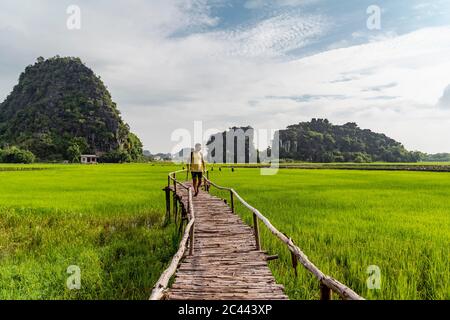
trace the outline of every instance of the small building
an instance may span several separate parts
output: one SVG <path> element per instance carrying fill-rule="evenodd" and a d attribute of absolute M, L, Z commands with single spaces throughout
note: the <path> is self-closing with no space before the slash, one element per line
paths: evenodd
<path fill-rule="evenodd" d="M 80 159 L 82 164 L 97 164 L 97 162 L 98 156 L 94 155 L 81 155 Z"/>

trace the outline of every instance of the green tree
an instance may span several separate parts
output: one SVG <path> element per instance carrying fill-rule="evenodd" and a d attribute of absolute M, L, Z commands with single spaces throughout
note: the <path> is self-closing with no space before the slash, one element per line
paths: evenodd
<path fill-rule="evenodd" d="M 82 153 L 78 144 L 73 144 L 68 147 L 67 152 L 69 158 L 72 163 L 78 163 L 80 162 L 80 158 Z"/>
<path fill-rule="evenodd" d="M 143 159 L 143 145 L 139 138 L 134 134 L 130 132 L 128 135 L 128 141 L 127 145 L 128 153 L 129 154 L 132 161 L 142 161 Z"/>
<path fill-rule="evenodd" d="M 13 147 L 9 147 L 2 150 L 0 148 L 0 162 L 5 163 L 16 163 L 29 164 L 34 162 L 35 161 L 35 157 L 33 153 L 27 150 L 23 150 L 14 146 Z"/>
<path fill-rule="evenodd" d="M 128 152 L 127 152 L 123 150 L 117 150 L 105 154 L 100 157 L 99 160 L 100 163 L 127 163 L 132 161 L 133 160 Z"/>
<path fill-rule="evenodd" d="M 89 148 L 89 144 L 87 142 L 85 138 L 81 137 L 76 137 L 72 139 L 71 144 L 72 145 L 77 145 L 79 148 L 80 153 L 82 154 L 90 152 Z"/>

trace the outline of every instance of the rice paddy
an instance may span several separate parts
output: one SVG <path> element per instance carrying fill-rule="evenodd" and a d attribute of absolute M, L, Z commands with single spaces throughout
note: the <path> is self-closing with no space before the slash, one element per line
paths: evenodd
<path fill-rule="evenodd" d="M 179 238 L 174 226 L 164 222 L 165 203 L 162 189 L 167 182 L 167 173 L 180 167 L 170 165 L 131 164 L 90 166 L 64 165 L 0 166 L 0 299 L 147 299 L 153 286 L 177 249 Z M 389 171 L 337 170 L 328 169 L 318 170 L 286 169 L 273 176 L 261 176 L 259 169 L 224 169 L 211 171 L 211 178 L 219 184 L 232 187 L 270 219 L 279 230 L 289 235 L 322 271 L 334 277 L 368 299 L 449 299 L 450 187 L 450 173 Z M 290 299 L 317 299 L 319 294 L 317 281 L 299 265 L 296 278 L 288 250 L 261 225 L 263 249 L 280 257 L 269 264 L 278 282 L 284 285 Z M 81 289 L 72 291 L 67 286 L 67 268 L 73 264 L 81 270 Z M 380 267 L 380 289 L 369 289 L 367 283 L 369 266 Z M 238 213 L 250 224 L 252 216 L 241 206 L 237 206 Z M 214 191 L 218 195 L 226 198 L 226 194 Z"/>
<path fill-rule="evenodd" d="M 224 169 L 211 172 L 211 178 L 221 185 L 231 186 L 252 205 L 260 210 L 278 229 L 291 237 L 295 242 L 323 272 L 337 279 L 368 299 L 450 299 L 449 277 L 450 209 L 450 177 L 449 173 L 386 171 L 309 170 L 286 169 L 273 176 L 261 176 L 259 169 Z M 297 279 L 292 267 L 290 254 L 281 242 L 270 234 L 261 223 L 263 249 L 272 254 L 279 254 L 281 259 L 271 262 L 271 267 L 278 281 L 285 285 L 289 297 L 293 299 L 317 299 L 319 294 L 317 281 L 300 266 Z M 368 287 L 369 270 L 373 270 L 375 265 L 380 271 L 380 288 Z M 251 215 L 243 206 L 238 206 L 238 211 L 248 224 L 252 223 Z"/>

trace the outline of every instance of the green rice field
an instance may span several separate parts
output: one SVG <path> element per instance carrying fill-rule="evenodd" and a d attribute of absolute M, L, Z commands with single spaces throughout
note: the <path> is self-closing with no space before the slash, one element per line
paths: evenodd
<path fill-rule="evenodd" d="M 0 166 L 0 299 L 147 299 L 153 286 L 177 249 L 179 238 L 174 226 L 164 222 L 165 201 L 162 189 L 167 182 L 167 173 L 180 168 L 172 165 L 129 164 L 92 166 L 66 165 Z M 368 299 L 449 299 L 450 187 L 450 173 L 390 171 L 284 169 L 274 176 L 260 176 L 260 169 L 238 168 L 233 172 L 228 167 L 220 171 L 216 168 L 209 175 L 219 184 L 232 187 L 270 219 L 277 228 L 291 237 L 294 241 L 322 271 L 334 277 Z M 317 299 L 319 294 L 317 281 L 299 265 L 296 278 L 287 249 L 261 225 L 263 249 L 281 258 L 269 263 L 278 282 L 284 285 L 290 299 Z M 69 290 L 66 285 L 67 268 L 72 265 L 80 266 L 81 274 L 81 290 Z M 368 289 L 366 283 L 368 277 L 367 268 L 372 265 L 379 266 L 381 273 L 381 289 Z M 252 216 L 241 206 L 237 206 L 238 212 L 248 224 Z M 217 195 L 226 198 L 226 194 L 214 190 Z"/>
<path fill-rule="evenodd" d="M 281 231 L 291 237 L 294 241 L 322 271 L 347 285 L 367 299 L 450 299 L 449 265 L 450 243 L 450 173 L 387 171 L 310 170 L 285 169 L 272 176 L 262 176 L 259 169 L 224 170 L 211 172 L 211 178 L 220 185 L 231 186 L 252 205 L 257 208 Z M 278 282 L 284 284 L 290 299 L 317 299 L 319 295 L 318 284 L 315 278 L 300 267 L 298 278 L 294 275 L 289 250 L 261 224 L 263 249 L 272 254 L 280 254 L 280 259 L 270 263 Z M 379 289 L 367 289 L 368 266 L 378 266 L 381 273 Z M 242 206 L 238 206 L 238 211 L 248 224 L 252 222 L 251 214 Z M 225 199 L 228 195 L 215 191 Z"/>
<path fill-rule="evenodd" d="M 170 167 L 145 165 L 100 165 L 96 166 L 66 165 L 35 165 L 21 167 L 27 171 L 15 171 L 17 166 L 3 166 L 0 170 L 0 300 L 5 299 L 148 299 L 152 287 L 177 249 L 178 239 L 174 226 L 163 227 L 164 194 L 161 190 Z M 81 290 L 69 290 L 66 285 L 68 276 L 67 268 L 72 265 L 79 266 L 81 273 Z M 45 170 L 28 171 L 40 168 Z"/>

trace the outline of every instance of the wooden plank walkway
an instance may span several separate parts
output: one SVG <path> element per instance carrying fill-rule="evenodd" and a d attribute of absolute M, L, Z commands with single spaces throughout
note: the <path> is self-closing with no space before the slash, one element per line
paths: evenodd
<path fill-rule="evenodd" d="M 183 259 L 177 271 L 174 283 L 168 292 L 167 299 L 178 300 L 283 300 L 288 299 L 284 292 L 283 286 L 277 284 L 268 266 L 265 253 L 257 250 L 253 229 L 245 224 L 222 200 L 205 192 L 201 191 L 197 197 L 193 198 L 193 204 L 196 220 L 194 234 L 194 254 Z M 187 191 L 182 188 L 177 188 L 177 195 L 181 197 L 183 203 L 187 208 Z"/>

